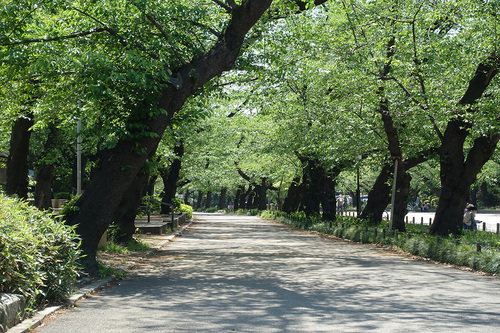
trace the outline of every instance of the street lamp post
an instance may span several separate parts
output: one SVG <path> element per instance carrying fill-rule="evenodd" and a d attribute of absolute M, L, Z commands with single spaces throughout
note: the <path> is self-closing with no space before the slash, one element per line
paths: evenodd
<path fill-rule="evenodd" d="M 358 217 L 361 213 L 361 207 L 360 188 L 360 175 L 359 164 L 358 162 L 357 169 L 357 180 L 356 199 L 356 209 L 357 215 Z M 361 160 L 363 156 L 359 155 L 357 157 L 358 160 Z"/>
<path fill-rule="evenodd" d="M 394 212 L 395 201 L 396 191 L 396 183 L 397 177 L 398 163 L 398 159 L 396 158 L 394 164 L 395 162 L 394 171 L 394 177 L 392 190 L 391 203 L 391 211 L 389 225 L 388 231 L 390 232 L 392 231 Z"/>
<path fill-rule="evenodd" d="M 356 199 L 356 203 L 357 207 L 356 208 L 357 216 L 359 216 L 361 211 L 361 207 L 360 190 L 360 177 L 359 166 L 357 166 L 357 180 Z"/>
<path fill-rule="evenodd" d="M 79 195 L 81 194 L 81 182 L 82 184 L 81 177 L 82 173 L 81 168 L 82 164 L 81 157 L 81 133 L 80 135 L 81 127 L 81 120 L 78 120 L 77 123 L 77 174 L 77 187 L 76 194 Z"/>

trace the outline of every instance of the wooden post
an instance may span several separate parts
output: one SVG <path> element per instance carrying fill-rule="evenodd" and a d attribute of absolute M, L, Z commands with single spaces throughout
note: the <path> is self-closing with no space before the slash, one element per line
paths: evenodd
<path fill-rule="evenodd" d="M 405 219 L 406 223 L 408 223 L 408 216 L 406 216 Z"/>
<path fill-rule="evenodd" d="M 397 241 L 398 241 L 398 237 L 399 231 L 398 229 L 395 229 L 395 233 L 394 240 Z"/>
<path fill-rule="evenodd" d="M 476 245 L 477 252 L 481 252 L 481 245 L 482 244 L 478 243 Z"/>
<path fill-rule="evenodd" d="M 425 224 L 424 223 L 424 218 L 422 215 L 421 220 L 421 225 Z"/>
<path fill-rule="evenodd" d="M 483 231 L 486 231 L 486 223 L 483 222 Z"/>
<path fill-rule="evenodd" d="M 415 224 L 415 216 L 413 216 L 412 220 L 412 224 Z"/>
<path fill-rule="evenodd" d="M 377 236 L 377 230 L 379 229 L 375 228 L 374 229 L 374 238 L 376 242 Z"/>
<path fill-rule="evenodd" d="M 408 232 L 407 235 L 407 240 L 411 239 L 411 232 Z"/>
<path fill-rule="evenodd" d="M 382 239 L 385 240 L 386 236 L 386 229 L 382 229 Z"/>
<path fill-rule="evenodd" d="M 496 232 L 498 235 L 500 232 L 500 223 L 497 223 L 497 227 Z"/>

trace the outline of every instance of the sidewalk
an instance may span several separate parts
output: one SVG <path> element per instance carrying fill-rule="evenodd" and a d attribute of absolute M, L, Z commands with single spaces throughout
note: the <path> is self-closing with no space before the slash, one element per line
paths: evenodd
<path fill-rule="evenodd" d="M 192 218 L 188 223 L 181 227 L 176 232 L 159 235 L 152 235 L 138 234 L 135 237 L 150 245 L 150 249 L 146 251 L 132 251 L 129 253 L 120 254 L 112 253 L 99 252 L 98 256 L 106 266 L 120 270 L 127 271 L 140 261 L 155 252 L 180 235 L 194 222 Z M 54 313 L 75 303 L 81 299 L 86 297 L 96 291 L 106 287 L 113 281 L 113 277 L 107 277 L 87 284 L 78 289 L 74 294 L 70 296 L 65 304 L 60 305 L 50 306 L 36 313 L 8 330 L 9 333 L 27 333 L 39 326 L 47 317 Z"/>

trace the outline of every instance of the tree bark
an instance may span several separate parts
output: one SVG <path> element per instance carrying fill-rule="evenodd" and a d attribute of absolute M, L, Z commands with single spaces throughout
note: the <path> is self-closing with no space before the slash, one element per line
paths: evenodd
<path fill-rule="evenodd" d="M 250 210 L 254 208 L 254 203 L 255 193 L 252 184 L 250 184 L 248 189 L 244 197 L 245 203 L 244 201 L 244 205 L 245 209 Z"/>
<path fill-rule="evenodd" d="M 143 197 L 150 176 L 144 172 L 140 172 L 136 177 L 128 189 L 123 196 L 119 206 L 114 215 L 114 221 L 117 227 L 116 240 L 118 243 L 127 244 L 133 239 L 133 235 L 135 232 L 135 219 Z"/>
<path fill-rule="evenodd" d="M 323 213 L 322 217 L 324 220 L 335 221 L 336 219 L 336 192 L 335 190 L 337 177 L 340 172 L 333 175 L 327 175 L 324 179 L 323 185 L 321 202 L 322 202 Z"/>
<path fill-rule="evenodd" d="M 237 211 L 240 207 L 240 200 L 241 196 L 244 191 L 243 189 L 242 191 L 242 186 L 239 186 L 237 189 L 235 196 L 234 205 L 234 210 Z"/>
<path fill-rule="evenodd" d="M 227 208 L 226 201 L 227 203 L 227 197 L 226 199 L 227 193 L 227 188 L 222 188 L 220 194 L 218 205 L 218 209 L 221 210 Z"/>
<path fill-rule="evenodd" d="M 35 206 L 40 209 L 47 209 L 51 207 L 52 189 L 53 173 L 56 167 L 55 163 L 48 163 L 43 160 L 37 168 L 35 193 L 34 198 Z M 49 126 L 49 132 L 46 141 L 44 145 L 44 151 L 43 155 L 50 154 L 52 149 L 56 147 L 58 138 L 57 140 L 59 130 L 55 124 L 51 123 Z"/>
<path fill-rule="evenodd" d="M 391 186 L 389 182 L 390 178 L 393 174 L 393 165 L 389 163 L 383 164 L 383 166 L 373 186 L 369 192 L 367 204 L 360 215 L 360 219 L 366 220 L 373 225 L 377 225 L 381 223 L 383 214 L 390 201 Z"/>
<path fill-rule="evenodd" d="M 382 220 L 383 213 L 385 209 L 389 204 L 391 200 L 391 192 L 390 179 L 393 175 L 394 166 L 390 163 L 385 163 L 380 172 L 373 186 L 368 195 L 368 202 L 360 217 L 362 219 L 368 220 L 368 222 L 374 225 L 378 225 Z M 420 152 L 413 157 L 403 161 L 406 171 L 428 160 L 437 150 L 436 148 L 430 148 Z M 411 177 L 408 175 L 407 177 L 397 180 L 399 184 L 395 199 L 403 201 L 406 208 L 407 200 L 409 196 Z M 405 210 L 400 211 L 398 215 L 406 214 L 407 210 L 405 207 Z M 404 220 L 404 216 L 398 218 L 399 221 Z M 400 207 L 400 204 L 396 204 L 395 207 Z"/>
<path fill-rule="evenodd" d="M 451 233 L 454 234 L 458 233 L 462 225 L 463 215 L 463 211 L 466 205 L 469 194 L 470 187 L 475 181 L 483 165 L 490 159 L 494 152 L 500 139 L 500 134 L 491 135 L 490 137 L 483 136 L 478 138 L 474 141 L 473 147 L 470 151 L 466 160 L 463 151 L 463 145 L 468 134 L 467 129 L 460 125 L 458 121 L 453 121 L 447 126 L 440 154 L 440 163 L 441 169 L 440 173 L 442 189 L 434 221 L 430 230 L 431 234 L 441 235 L 445 236 Z"/>
<path fill-rule="evenodd" d="M 301 177 L 297 175 L 293 180 L 288 190 L 287 195 L 284 200 L 283 205 L 283 211 L 289 213 L 296 212 L 299 208 L 302 199 L 303 193 L 303 188 L 301 184 Z"/>
<path fill-rule="evenodd" d="M 7 195 L 11 196 L 15 195 L 23 199 L 28 199 L 28 193 L 29 180 L 28 173 L 28 164 L 29 144 L 32 131 L 31 128 L 34 124 L 33 118 L 33 114 L 29 114 L 25 117 L 21 117 L 16 120 L 12 128 L 10 143 L 10 150 L 7 162 L 7 180 L 5 189 Z"/>
<path fill-rule="evenodd" d="M 440 235 L 457 234 L 462 226 L 463 212 L 470 188 L 484 164 L 490 159 L 497 146 L 500 136 L 498 132 L 481 136 L 475 139 L 471 149 L 466 158 L 464 150 L 464 145 L 473 125 L 470 121 L 466 121 L 463 115 L 457 115 L 448 122 L 445 132 L 441 138 L 441 146 L 439 151 L 440 163 L 440 176 L 442 189 L 434 221 L 430 229 L 431 234 Z M 479 64 L 466 92 L 458 104 L 469 108 L 466 113 L 474 113 L 473 106 L 483 94 L 498 71 L 499 58 L 493 54 L 485 61 Z"/>
<path fill-rule="evenodd" d="M 301 158 L 304 165 L 304 174 L 302 180 L 304 187 L 304 195 L 302 199 L 302 210 L 305 212 L 306 216 L 311 216 L 315 214 L 319 214 L 320 210 L 321 198 L 323 190 L 323 181 L 325 177 L 325 171 L 321 164 L 319 160 L 314 158 Z"/>
<path fill-rule="evenodd" d="M 205 208 L 205 209 L 209 209 L 211 207 L 212 195 L 212 191 L 208 191 L 206 195 Z"/>
<path fill-rule="evenodd" d="M 237 59 L 246 34 L 268 8 L 273 0 L 248 0 L 233 8 L 231 20 L 211 49 L 204 54 L 171 71 L 183 80 L 181 85 L 170 84 L 162 88 L 158 101 L 158 106 L 165 111 L 150 119 L 145 119 L 142 123 L 156 135 L 132 140 L 120 140 L 103 161 L 102 167 L 89 184 L 77 203 L 80 208 L 79 213 L 68 219 L 68 224 L 77 225 L 77 231 L 82 239 L 81 249 L 86 256 L 86 268 L 91 273 L 97 273 L 96 253 L 98 241 L 109 225 L 118 206 L 124 194 L 142 168 L 146 160 L 156 149 L 161 138 L 173 115 L 181 109 L 186 100 L 213 78 L 230 69 Z"/>
<path fill-rule="evenodd" d="M 34 198 L 34 202 L 35 206 L 39 209 L 48 209 L 51 207 L 51 203 L 52 193 L 51 189 L 53 177 L 53 172 L 55 169 L 55 165 L 43 163 L 38 169 L 36 177 L 36 184 Z"/>
<path fill-rule="evenodd" d="M 162 201 L 168 203 L 172 203 L 176 193 L 177 189 L 177 183 L 179 179 L 182 164 L 181 160 L 184 153 L 184 146 L 183 141 L 174 147 L 174 153 L 176 157 L 168 169 L 162 169 L 161 176 L 163 180 L 164 186 Z M 161 205 L 161 214 L 170 214 L 170 206 Z"/>
<path fill-rule="evenodd" d="M 200 209 L 201 207 L 202 202 L 203 198 L 203 192 L 200 190 L 199 189 L 197 199 L 195 207 L 196 209 Z"/>

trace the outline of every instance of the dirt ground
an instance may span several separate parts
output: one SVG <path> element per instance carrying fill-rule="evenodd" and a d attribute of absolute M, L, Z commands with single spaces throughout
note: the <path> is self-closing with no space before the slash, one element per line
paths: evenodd
<path fill-rule="evenodd" d="M 106 266 L 113 269 L 118 269 L 125 270 L 135 263 L 136 263 L 151 253 L 155 249 L 159 248 L 167 239 L 167 238 L 174 233 L 166 233 L 161 235 L 147 234 L 135 234 L 134 238 L 143 242 L 151 246 L 149 250 L 135 251 L 131 251 L 127 253 L 116 253 L 110 252 L 98 251 L 98 257 L 102 262 Z"/>

